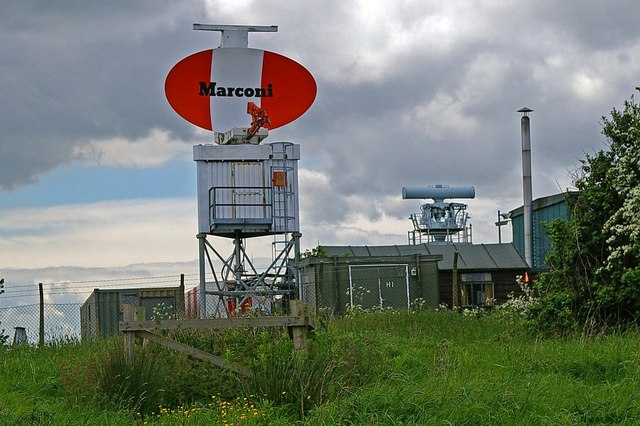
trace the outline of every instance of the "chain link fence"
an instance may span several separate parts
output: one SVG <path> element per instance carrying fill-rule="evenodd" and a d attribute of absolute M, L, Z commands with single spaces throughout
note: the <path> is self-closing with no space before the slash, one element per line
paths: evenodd
<path fill-rule="evenodd" d="M 174 298 L 156 294 L 151 294 L 141 298 L 136 291 L 124 291 L 116 292 L 99 293 L 100 297 L 96 297 L 95 293 L 83 303 L 55 304 L 43 304 L 41 313 L 41 304 L 35 304 L 0 308 L 0 344 L 12 345 L 16 343 L 24 343 L 30 345 L 63 343 L 91 339 L 108 337 L 119 333 L 119 322 L 123 320 L 123 304 L 131 304 L 142 309 L 144 320 L 195 319 L 199 317 L 197 306 L 192 307 L 181 297 Z M 284 314 L 282 306 L 289 303 L 267 304 L 274 312 L 266 312 L 263 304 L 257 303 L 262 297 L 249 297 L 234 315 L 265 315 Z M 220 302 L 212 296 L 209 310 L 218 305 L 225 305 L 219 312 L 210 313 L 209 317 L 227 317 L 226 308 L 231 299 L 225 299 Z M 41 341 L 41 317 L 43 334 Z M 234 297 L 236 304 L 238 299 Z"/>
<path fill-rule="evenodd" d="M 160 319 L 195 319 L 201 316 L 202 301 L 197 286 L 187 291 L 182 287 L 95 290 L 84 303 L 53 304 L 49 303 L 42 305 L 43 336 L 41 341 L 41 305 L 37 304 L 0 308 L 0 343 L 11 344 L 18 338 L 30 344 L 62 342 L 107 337 L 118 333 L 124 304 L 131 304 L 145 308 L 145 320 Z M 300 282 L 291 295 L 304 301 L 313 313 L 345 314 L 350 308 L 359 307 L 365 309 L 406 309 L 420 301 L 427 307 L 438 307 L 438 288 L 437 275 L 424 270 L 419 275 L 410 263 L 374 264 L 349 264 L 319 263 L 300 268 Z M 289 294 L 279 295 L 270 295 L 269 300 L 259 295 L 244 297 L 222 297 L 207 295 L 206 309 L 208 317 L 224 317 L 234 310 L 236 315 L 288 315 Z"/>
<path fill-rule="evenodd" d="M 184 309 L 180 304 L 176 307 L 162 300 L 158 301 L 148 300 L 139 301 L 123 298 L 115 303 L 111 300 L 105 302 L 93 303 L 46 304 L 42 305 L 42 320 L 44 333 L 41 341 L 41 305 L 37 304 L 0 308 L 0 342 L 9 345 L 20 343 L 36 345 L 42 341 L 47 344 L 63 343 L 110 336 L 119 333 L 119 322 L 123 320 L 122 304 L 131 303 L 144 308 L 146 319 L 179 319 L 184 317 Z"/>
<path fill-rule="evenodd" d="M 17 343 L 37 344 L 40 340 L 40 304 L 34 304 L 4 308 L 0 308 L 0 333 L 7 344 L 13 344 L 15 339 Z M 44 304 L 43 309 L 44 331 L 44 341 L 48 343 L 79 340 L 81 323 L 80 318 L 80 303 L 72 304 Z"/>

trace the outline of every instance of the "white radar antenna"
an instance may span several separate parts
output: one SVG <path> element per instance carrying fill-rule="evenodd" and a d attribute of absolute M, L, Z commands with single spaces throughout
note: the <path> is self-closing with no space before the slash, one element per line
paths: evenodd
<path fill-rule="evenodd" d="M 433 203 L 422 204 L 420 213 L 411 214 L 410 218 L 414 227 L 413 231 L 409 231 L 409 244 L 421 244 L 424 235 L 427 243 L 436 244 L 443 244 L 457 242 L 462 242 L 466 243 L 471 241 L 471 228 L 466 226 L 469 216 L 466 212 L 467 205 L 463 203 L 445 202 L 446 198 L 475 198 L 475 190 L 473 186 L 467 187 L 451 187 L 444 185 L 437 185 L 425 187 L 402 187 L 402 199 L 433 199 Z M 453 241 L 455 236 L 458 241 Z"/>

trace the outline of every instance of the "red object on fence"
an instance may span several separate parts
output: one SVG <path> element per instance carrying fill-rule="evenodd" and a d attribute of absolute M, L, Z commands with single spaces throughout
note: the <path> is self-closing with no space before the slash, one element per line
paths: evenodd
<path fill-rule="evenodd" d="M 186 295 L 186 315 L 187 319 L 196 319 L 199 317 L 198 308 L 198 302 L 199 288 L 195 287 L 188 291 Z"/>
<path fill-rule="evenodd" d="M 230 315 L 237 315 L 238 312 L 237 307 L 237 298 L 227 298 L 227 308 Z M 249 297 L 244 301 L 240 307 L 240 312 L 245 313 L 252 308 L 252 298 Z"/>

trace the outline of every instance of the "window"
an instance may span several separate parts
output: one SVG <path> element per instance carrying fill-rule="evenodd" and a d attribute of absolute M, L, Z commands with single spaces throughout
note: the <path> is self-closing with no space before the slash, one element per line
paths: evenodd
<path fill-rule="evenodd" d="M 494 295 L 494 284 L 492 281 L 491 273 L 465 273 L 461 275 L 460 292 L 462 306 L 489 306 L 493 305 Z"/>

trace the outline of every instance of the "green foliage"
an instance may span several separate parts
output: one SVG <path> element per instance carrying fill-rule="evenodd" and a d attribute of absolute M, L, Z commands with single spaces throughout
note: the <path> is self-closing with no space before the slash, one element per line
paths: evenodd
<path fill-rule="evenodd" d="M 327 253 L 323 250 L 321 246 L 318 246 L 314 248 L 309 250 L 309 249 L 305 250 L 301 255 L 301 259 L 312 257 L 327 257 Z"/>
<path fill-rule="evenodd" d="M 507 297 L 507 301 L 504 303 L 496 305 L 493 309 L 493 314 L 500 318 L 502 318 L 513 322 L 526 320 L 529 317 L 531 309 L 537 304 L 538 300 L 537 296 L 535 294 L 535 290 L 531 284 L 525 283 L 522 276 L 516 276 L 516 282 L 519 287 L 519 293 L 511 292 Z"/>
<path fill-rule="evenodd" d="M 104 341 L 87 343 L 82 346 L 97 346 L 95 351 L 80 351 L 69 356 L 60 365 L 60 374 L 68 400 L 78 403 L 90 403 L 103 408 L 115 408 L 144 414 L 154 412 L 160 405 L 175 406 L 211 395 L 216 374 L 221 370 L 206 363 L 195 362 L 183 355 L 152 345 L 136 345 L 132 365 L 127 364 L 122 337 L 118 336 Z"/>
<path fill-rule="evenodd" d="M 162 302 L 153 307 L 151 316 L 151 320 L 155 321 L 176 319 L 176 312 L 175 308 L 171 305 Z"/>
<path fill-rule="evenodd" d="M 245 379 L 150 344 L 134 356 L 142 365 L 124 366 L 122 338 L 49 347 L 10 349 L 0 355 L 0 393 L 0 424 L 205 425 L 245 424 L 249 425 L 422 424 L 639 424 L 640 402 L 636 396 L 640 380 L 640 354 L 636 346 L 640 333 L 631 329 L 621 334 L 543 339 L 521 332 L 521 324 L 497 313 L 469 317 L 448 310 L 365 311 L 355 317 L 329 318 L 311 335 L 307 352 L 295 353 L 284 330 L 244 329 L 184 334 L 179 339 L 222 352 L 251 366 L 252 375 Z M 141 401 L 147 406 L 140 411 L 130 408 Z M 111 384 L 103 383 L 111 376 Z"/>
<path fill-rule="evenodd" d="M 588 340 L 568 339 L 540 340 L 514 329 L 512 323 L 499 315 L 485 315 L 479 318 L 462 316 L 452 311 L 414 313 L 406 312 L 375 312 L 335 321 L 334 327 L 351 336 L 354 345 L 367 345 L 374 350 L 374 357 L 382 363 L 370 367 L 372 372 L 358 389 L 315 408 L 307 416 L 308 424 L 626 424 L 632 424 L 640 419 L 640 406 L 631 395 L 625 395 L 639 382 L 638 355 L 631 337 L 611 336 Z"/>
<path fill-rule="evenodd" d="M 98 352 L 88 357 L 84 354 L 73 356 L 61 365 L 61 377 L 66 386 L 67 396 L 71 399 L 80 402 L 93 402 L 104 407 L 120 407 L 132 410 L 144 411 L 150 411 L 156 402 L 155 397 L 161 387 L 159 372 L 160 365 L 150 354 L 148 350 L 136 347 L 133 365 L 127 365 L 122 337 L 107 340 Z"/>
<path fill-rule="evenodd" d="M 304 419 L 309 410 L 328 401 L 339 397 L 361 385 L 367 372 L 362 367 L 368 368 L 369 363 L 362 360 L 372 361 L 372 350 L 354 343 L 348 336 L 335 336 L 327 329 L 315 331 L 313 338 L 307 342 L 307 349 L 299 352 L 294 351 L 292 343 L 285 332 L 275 339 L 268 333 L 260 333 L 252 343 L 258 348 L 257 355 L 250 363 L 252 375 L 248 378 L 242 378 L 241 387 L 245 395 L 256 395 L 278 406 L 288 407 L 289 412 L 296 414 L 300 419 Z"/>
<path fill-rule="evenodd" d="M 103 410 L 92 404 L 85 404 L 67 398 L 66 387 L 60 373 L 60 366 L 65 360 L 70 360 L 77 355 L 91 353 L 97 347 L 89 345 L 68 344 L 64 345 L 47 346 L 40 348 L 25 345 L 9 349 L 0 355 L 0 393 L 4 396 L 0 401 L 0 425 L 50 425 L 55 424 L 76 425 L 87 424 L 110 425 L 131 425 L 134 421 L 134 412 L 115 407 L 109 410 Z"/>
<path fill-rule="evenodd" d="M 0 347 L 6 346 L 8 344 L 9 336 L 5 334 L 5 330 L 4 329 L 0 329 Z M 0 323 L 1 325 L 1 321 Z"/>
<path fill-rule="evenodd" d="M 541 297 L 532 314 L 532 319 L 537 323 L 539 330 L 563 333 L 589 329 L 624 326 L 634 322 L 640 313 L 640 221 L 637 213 L 640 207 L 640 107 L 632 98 L 624 104 L 623 111 L 613 110 L 610 118 L 603 117 L 603 132 L 609 148 L 585 157 L 575 175 L 574 184 L 580 193 L 567 199 L 571 215 L 568 222 L 557 220 L 549 225 L 547 231 L 555 250 L 546 259 L 552 270 L 538 279 L 536 285 Z"/>

